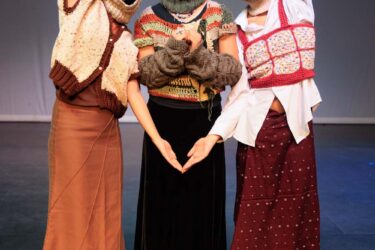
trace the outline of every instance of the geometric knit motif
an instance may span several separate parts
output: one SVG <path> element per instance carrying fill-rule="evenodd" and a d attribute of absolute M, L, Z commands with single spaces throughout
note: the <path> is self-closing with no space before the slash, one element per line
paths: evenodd
<path fill-rule="evenodd" d="M 281 27 L 280 27 L 249 42 L 244 31 L 239 30 L 238 35 L 244 47 L 244 55 L 246 65 L 250 74 L 249 82 L 253 88 L 264 88 L 294 84 L 303 80 L 314 77 L 315 49 L 316 38 L 315 33 L 315 29 L 313 25 L 308 23 L 289 24 L 285 11 L 282 0 L 278 0 L 278 11 Z"/>
<path fill-rule="evenodd" d="M 310 70 L 314 69 L 315 47 L 315 33 L 313 27 L 305 26 L 301 26 L 291 29 L 278 31 L 267 39 L 263 39 L 253 43 L 250 45 L 246 52 L 246 57 L 249 59 L 248 62 L 251 69 L 250 73 L 251 77 L 258 78 L 266 77 L 272 73 L 272 67 L 277 75 L 294 73 L 302 67 Z M 263 64 L 267 64 L 267 68 L 258 66 Z M 274 63 L 272 66 L 272 57 Z"/>

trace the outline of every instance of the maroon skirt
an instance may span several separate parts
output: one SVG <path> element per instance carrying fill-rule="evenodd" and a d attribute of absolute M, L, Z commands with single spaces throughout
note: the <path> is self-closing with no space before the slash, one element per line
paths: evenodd
<path fill-rule="evenodd" d="M 234 220 L 235 220 L 235 231 L 231 250 L 244 249 L 278 249 L 292 250 L 299 249 L 319 249 L 320 236 L 319 207 L 316 176 L 316 168 L 313 133 L 312 124 L 309 123 L 311 134 L 297 145 L 287 123 L 286 115 L 270 111 L 257 137 L 256 146 L 252 147 L 239 143 L 237 153 L 237 189 Z"/>

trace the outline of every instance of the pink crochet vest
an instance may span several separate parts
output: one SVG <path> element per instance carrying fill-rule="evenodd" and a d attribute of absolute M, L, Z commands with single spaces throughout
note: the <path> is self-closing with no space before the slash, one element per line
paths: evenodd
<path fill-rule="evenodd" d="M 239 28 L 238 33 L 240 39 L 244 47 L 244 57 L 247 68 L 250 74 L 249 83 L 252 88 L 264 88 L 278 86 L 282 86 L 294 84 L 306 79 L 314 77 L 315 45 L 315 30 L 313 24 L 289 24 L 282 1 L 283 0 L 279 0 L 278 5 L 278 10 L 281 27 L 254 40 L 248 41 L 245 32 Z"/>

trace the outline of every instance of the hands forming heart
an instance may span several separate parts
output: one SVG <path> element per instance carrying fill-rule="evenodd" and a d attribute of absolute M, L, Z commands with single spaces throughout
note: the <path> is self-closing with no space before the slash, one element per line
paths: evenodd
<path fill-rule="evenodd" d="M 192 168 L 191 167 L 205 159 L 209 154 L 212 149 L 220 137 L 216 135 L 209 135 L 199 139 L 193 146 L 187 155 L 189 158 L 182 168 L 182 166 L 178 161 L 176 155 L 173 150 L 170 144 L 165 140 L 161 138 L 157 139 L 154 143 L 168 163 L 174 168 L 183 174 Z M 189 45 L 189 51 L 191 52 L 195 50 L 200 45 L 202 41 L 202 37 L 200 33 L 193 29 L 178 28 L 172 33 L 172 37 L 177 40 L 185 40 Z"/>
<path fill-rule="evenodd" d="M 194 165 L 200 162 L 206 158 L 209 154 L 214 146 L 220 138 L 220 136 L 214 135 L 207 135 L 206 137 L 202 138 L 199 139 L 194 145 L 188 153 L 189 160 L 186 162 L 182 170 L 183 174 L 187 172 Z"/>
<path fill-rule="evenodd" d="M 215 135 L 209 135 L 200 139 L 196 141 L 196 142 L 188 153 L 187 155 L 189 158 L 182 168 L 182 165 L 178 161 L 176 155 L 173 150 L 170 144 L 165 140 L 161 138 L 155 141 L 154 142 L 159 151 L 171 166 L 183 174 L 192 168 L 191 167 L 205 159 L 209 154 L 216 143 L 220 138 L 219 136 Z"/>

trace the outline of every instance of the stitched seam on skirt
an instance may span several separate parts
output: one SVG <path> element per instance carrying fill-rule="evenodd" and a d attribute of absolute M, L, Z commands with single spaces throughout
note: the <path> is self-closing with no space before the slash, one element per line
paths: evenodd
<path fill-rule="evenodd" d="M 51 213 L 56 204 L 62 196 L 71 183 L 79 173 L 85 165 L 85 164 L 89 158 L 91 152 L 93 148 L 97 141 L 104 132 L 108 127 L 113 118 L 113 115 L 111 118 L 105 126 L 103 130 L 100 133 L 95 139 L 91 146 L 90 151 L 90 153 L 89 153 L 79 169 L 77 171 L 72 177 L 70 181 L 69 181 L 61 192 L 56 199 L 56 200 L 51 207 L 50 211 Z"/>
<path fill-rule="evenodd" d="M 92 219 L 93 212 L 97 199 L 101 183 L 102 183 L 102 181 L 104 169 L 105 163 L 104 165 L 107 156 L 108 142 L 109 135 L 108 133 L 106 140 L 106 145 L 105 152 L 102 163 L 102 170 L 101 170 L 99 182 L 96 191 L 95 198 L 92 205 L 90 213 L 90 217 L 89 222 L 86 229 L 81 245 L 79 249 L 81 250 L 84 244 Z M 113 124 L 111 124 L 109 131 L 109 132 L 112 130 L 113 126 Z M 112 115 L 109 122 L 111 122 L 112 121 L 114 117 Z"/>
<path fill-rule="evenodd" d="M 53 134 L 53 139 L 52 144 L 53 144 L 52 148 L 53 148 L 52 156 L 52 160 L 53 164 L 52 168 L 55 168 L 56 164 L 55 149 L 55 137 L 56 139 L 55 132 L 55 127 L 54 123 L 55 122 L 58 121 L 59 111 L 58 103 L 56 102 L 59 102 L 58 98 L 55 102 L 54 107 L 54 122 L 53 121 L 51 124 L 51 130 Z M 49 237 L 50 231 L 52 221 L 50 219 L 52 209 L 51 208 L 52 199 L 51 194 L 53 189 L 53 185 L 55 181 L 50 179 L 55 179 L 50 177 L 52 177 L 51 175 L 49 178 L 50 185 L 49 190 L 49 202 L 48 207 L 49 205 L 47 216 L 47 225 L 45 239 L 46 242 Z M 54 172 L 56 171 L 54 170 L 53 170 Z M 53 178 L 55 176 L 54 174 Z"/>
<path fill-rule="evenodd" d="M 278 195 L 273 198 L 262 198 L 256 199 L 258 198 L 248 199 L 240 199 L 240 202 L 245 201 L 260 201 L 264 200 L 265 201 L 269 200 L 273 200 L 281 198 L 285 198 L 299 196 L 305 195 L 309 193 L 316 192 L 317 192 L 317 190 L 316 188 L 303 192 L 304 193 L 299 193 L 287 195 L 287 194 L 282 195 Z"/>

